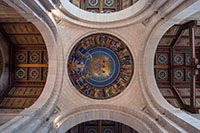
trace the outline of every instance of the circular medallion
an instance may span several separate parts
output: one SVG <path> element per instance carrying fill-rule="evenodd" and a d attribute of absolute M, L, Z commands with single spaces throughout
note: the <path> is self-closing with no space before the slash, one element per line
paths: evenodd
<path fill-rule="evenodd" d="M 39 78 L 40 73 L 39 70 L 34 68 L 35 69 L 31 69 L 30 73 L 30 77 L 33 79 L 35 79 Z"/>
<path fill-rule="evenodd" d="M 89 5 L 92 6 L 97 6 L 99 2 L 98 0 L 88 0 Z"/>
<path fill-rule="evenodd" d="M 166 64 L 167 63 L 167 59 L 166 55 L 162 54 L 161 53 L 158 57 L 158 63 L 161 64 Z"/>
<path fill-rule="evenodd" d="M 176 80 L 179 80 L 183 79 L 183 72 L 180 70 L 176 70 L 174 74 Z"/>
<path fill-rule="evenodd" d="M 72 83 L 80 92 L 89 97 L 99 99 L 103 99 L 108 98 L 114 96 L 118 94 L 126 88 L 130 81 L 132 77 L 133 71 L 133 59 L 131 54 L 128 48 L 122 41 L 117 38 L 110 35 L 104 34 L 95 34 L 87 37 L 81 40 L 73 49 L 70 54 L 68 61 L 68 74 Z"/>
<path fill-rule="evenodd" d="M 16 76 L 18 79 L 22 79 L 25 78 L 26 73 L 24 69 L 22 68 L 21 68 L 16 71 Z"/>
<path fill-rule="evenodd" d="M 183 60 L 183 57 L 180 55 L 176 55 L 175 54 L 174 59 L 175 64 L 182 64 Z"/>
<path fill-rule="evenodd" d="M 21 52 L 23 53 L 18 53 L 16 57 L 18 63 L 22 63 L 25 62 L 26 58 L 26 57 L 25 53 Z"/>
<path fill-rule="evenodd" d="M 108 7 L 109 7 L 113 6 L 114 0 L 104 0 L 104 4 Z"/>
<path fill-rule="evenodd" d="M 32 54 L 31 52 L 30 59 L 32 63 L 38 63 L 40 58 L 40 57 L 39 53 L 35 52 L 33 52 Z"/>
<path fill-rule="evenodd" d="M 159 70 L 158 73 L 158 79 L 159 79 L 163 80 L 167 78 L 167 72 L 164 70 Z"/>

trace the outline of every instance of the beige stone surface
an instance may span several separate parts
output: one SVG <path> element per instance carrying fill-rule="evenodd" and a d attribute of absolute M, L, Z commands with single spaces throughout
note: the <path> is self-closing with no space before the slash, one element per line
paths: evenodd
<path fill-rule="evenodd" d="M 34 105 L 20 113 L 19 115 L 0 127 L 0 131 L 9 132 L 20 132 L 23 128 L 23 132 L 63 132 L 80 123 L 90 120 L 104 119 L 117 121 L 126 124 L 140 132 L 200 132 L 200 121 L 184 112 L 169 105 L 160 93 L 155 81 L 153 67 L 154 54 L 159 40 L 169 27 L 176 23 L 180 23 L 193 14 L 199 11 L 200 1 L 196 0 L 179 0 L 175 1 L 171 0 L 168 1 L 164 0 L 144 0 L 143 3 L 147 2 L 145 8 L 136 14 L 131 11 L 123 11 L 119 14 L 115 14 L 110 18 L 107 16 L 101 18 L 102 15 L 92 15 L 84 12 L 67 4 L 71 9 L 61 9 L 59 1 L 25 1 L 15 0 L 15 3 L 4 0 L 10 5 L 18 10 L 23 17 L 35 24 L 42 34 L 47 46 L 49 58 L 49 70 L 48 79 L 42 94 Z M 69 79 L 67 72 L 67 66 L 68 56 L 71 50 L 76 43 L 83 38 L 94 33 L 107 33 L 115 36 L 121 39 L 129 47 L 134 59 L 134 72 L 132 80 L 126 89 L 120 94 L 112 98 L 104 100 L 94 100 L 80 94 L 73 86 Z M 121 15 L 125 12 L 129 12 L 127 20 Z M 93 22 L 89 21 L 92 17 Z M 119 21 L 115 21 L 118 17 Z M 111 19 L 114 22 L 110 23 Z M 66 10 L 72 10 L 69 12 Z M 69 14 L 75 12 L 75 14 Z"/>

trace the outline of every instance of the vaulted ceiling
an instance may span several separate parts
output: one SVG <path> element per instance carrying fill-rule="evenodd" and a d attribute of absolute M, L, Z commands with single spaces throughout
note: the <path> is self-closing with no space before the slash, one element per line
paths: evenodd
<path fill-rule="evenodd" d="M 70 0 L 71 3 L 80 8 L 87 11 L 94 13 L 109 13 L 119 11 L 127 8 L 131 6 L 137 2 L 139 0 Z"/>
<path fill-rule="evenodd" d="M 23 109 L 31 106 L 37 99 L 40 95 L 42 91 L 46 81 L 48 70 L 48 58 L 47 51 L 44 40 L 43 40 L 42 36 L 36 27 L 18 14 L 14 9 L 3 2 L 0 2 L 0 31 L 4 39 L 7 43 L 9 48 L 9 63 L 4 65 L 9 69 L 9 87 L 4 90 L 6 90 L 0 100 L 0 109 Z"/>
<path fill-rule="evenodd" d="M 162 94 L 166 99 L 169 103 L 176 107 L 185 109 L 191 112 L 191 107 L 190 100 L 192 98 L 191 91 L 193 87 L 196 92 L 195 96 L 196 101 L 195 105 L 193 109 L 200 108 L 200 77 L 197 73 L 199 72 L 197 65 L 200 59 L 200 26 L 195 23 L 195 21 L 192 21 L 182 25 L 175 25 L 168 30 L 163 36 L 158 45 L 155 56 L 155 61 L 154 65 L 157 84 Z M 196 61 L 191 61 L 192 49 L 191 38 L 192 40 L 192 29 L 190 32 L 189 28 L 194 28 L 194 41 Z M 195 72 L 196 74 L 195 79 L 192 78 Z"/>
<path fill-rule="evenodd" d="M 10 51 L 10 63 L 5 65 L 10 68 L 10 88 L 8 88 L 4 95 L 4 99 L 2 99 L 0 106 L 2 108 L 26 108 L 32 105 L 37 99 L 40 95 L 45 84 L 48 70 L 48 59 L 46 47 L 43 39 L 40 33 L 37 29 L 32 23 L 26 22 L 19 22 L 16 20 L 12 20 L 12 22 L 3 20 L 5 21 L 0 22 L 0 30 L 4 37 L 7 42 L 8 42 Z"/>

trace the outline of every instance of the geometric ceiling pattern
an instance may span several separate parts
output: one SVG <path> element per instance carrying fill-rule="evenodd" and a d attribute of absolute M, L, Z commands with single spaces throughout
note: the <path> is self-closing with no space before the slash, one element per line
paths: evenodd
<path fill-rule="evenodd" d="M 0 29 L 5 39 L 9 45 L 9 64 L 6 64 L 7 67 L 9 67 L 9 76 L 10 82 L 9 80 L 10 87 L 6 91 L 1 99 L 0 104 L 0 108 L 22 109 L 31 106 L 37 99 L 40 95 L 46 82 L 47 75 L 48 71 L 48 59 L 47 50 L 43 39 L 40 33 L 36 27 L 31 23 L 27 22 L 1 21 L 0 25 Z"/>
<path fill-rule="evenodd" d="M 94 13 L 109 13 L 119 11 L 127 8 L 131 6 L 137 2 L 139 0 L 70 0 L 71 3 L 80 8 L 87 11 Z"/>
<path fill-rule="evenodd" d="M 103 99 L 112 97 L 122 92 L 128 85 L 132 77 L 133 73 L 133 59 L 131 54 L 128 48 L 120 39 L 108 34 L 98 33 L 100 34 L 93 34 L 84 38 L 77 43 L 72 50 L 69 57 L 68 62 L 68 74 L 72 83 L 76 88 L 80 92 L 85 95 L 91 98 L 99 99 Z"/>
<path fill-rule="evenodd" d="M 93 120 L 95 121 L 90 121 L 82 123 L 72 128 L 65 133 L 138 133 L 138 132 L 131 128 L 121 123 L 116 122 L 108 120 Z"/>
<path fill-rule="evenodd" d="M 192 67 L 191 56 L 192 53 L 191 46 L 189 29 L 185 28 L 182 32 L 178 38 L 177 36 L 180 32 L 180 28 L 183 28 L 183 25 L 175 25 L 172 27 L 165 33 L 160 41 L 156 51 L 154 63 L 154 70 L 157 83 L 158 86 L 162 94 L 167 101 L 174 106 L 180 108 L 185 108 L 182 106 L 190 106 L 191 93 L 192 83 L 191 74 L 191 70 L 196 72 L 195 80 L 195 84 L 194 87 L 196 93 L 195 96 L 196 99 L 194 108 L 196 109 L 200 109 L 200 76 L 196 73 L 200 70 L 196 69 L 196 66 Z M 199 63 L 200 57 L 200 26 L 196 25 L 193 26 L 194 30 L 194 42 L 196 59 L 196 63 L 195 65 Z M 174 48 L 170 49 L 173 42 L 175 42 L 173 47 Z M 173 40 L 177 39 L 177 41 L 176 42 Z M 184 104 L 181 103 L 183 102 Z"/>

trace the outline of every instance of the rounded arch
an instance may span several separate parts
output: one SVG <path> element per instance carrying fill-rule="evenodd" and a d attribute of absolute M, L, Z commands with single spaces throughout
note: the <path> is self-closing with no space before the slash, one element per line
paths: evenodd
<path fill-rule="evenodd" d="M 109 14 L 105 14 L 91 13 L 83 10 L 75 6 L 70 2 L 69 1 L 61 0 L 62 1 L 55 0 L 54 3 L 54 8 L 56 8 L 51 10 L 51 11 L 57 18 L 61 18 L 62 20 L 69 21 L 75 24 L 86 27 L 99 28 L 113 28 L 125 26 L 132 24 L 141 22 L 145 21 L 151 16 L 155 13 L 155 11 L 159 9 L 164 3 L 165 2 L 161 1 L 144 0 L 136 2 L 135 4 L 128 8 L 120 11 Z"/>
<path fill-rule="evenodd" d="M 191 129 L 198 132 L 200 128 L 196 125 L 188 121 L 188 119 L 196 123 L 200 123 L 199 122 L 199 120 L 177 109 L 168 103 L 164 98 L 160 92 L 157 86 L 157 84 L 154 75 L 154 57 L 157 46 L 163 34 L 173 25 L 182 21 L 198 11 L 199 11 L 198 5 L 199 6 L 200 5 L 200 1 L 197 1 L 189 5 L 185 4 L 181 6 L 180 6 L 178 10 L 174 10 L 170 15 L 171 16 L 164 16 L 167 18 L 163 19 L 160 18 L 157 22 L 151 29 L 144 42 L 143 41 L 144 48 L 144 52 L 142 53 L 143 61 L 143 67 L 141 72 L 140 70 L 141 76 L 141 88 L 145 97 L 145 98 L 152 110 L 156 112 L 158 111 L 163 114 L 168 118 L 173 121 L 178 125 L 186 130 Z"/>
<path fill-rule="evenodd" d="M 94 22 L 109 22 L 120 21 L 136 15 L 143 11 L 146 8 L 149 1 L 150 0 L 145 0 L 139 1 L 134 4 L 128 8 L 120 11 L 119 12 L 115 12 L 111 14 L 103 14 L 91 13 L 83 10 L 75 6 L 69 1 L 64 0 L 60 0 L 61 4 L 60 6 L 63 6 L 65 10 L 71 14 L 72 15 L 76 17 L 87 21 Z M 95 18 L 97 19 L 94 19 Z"/>
<path fill-rule="evenodd" d="M 10 68 L 6 67 L 6 63 L 7 65 L 9 62 L 9 49 L 7 45 L 8 45 L 4 39 L 1 33 L 0 34 L 0 70 L 1 68 L 0 73 L 0 95 L 7 89 L 9 80 L 9 69 Z"/>
<path fill-rule="evenodd" d="M 194 3 L 180 12 L 176 15 L 172 17 L 168 18 L 168 20 L 164 22 L 164 21 L 161 20 L 154 28 L 153 32 L 149 35 L 147 40 L 146 41 L 145 49 L 144 54 L 144 72 L 147 88 L 148 88 L 147 93 L 151 94 L 150 95 L 150 98 L 153 99 L 154 102 L 153 102 L 159 109 L 163 110 L 177 110 L 168 103 L 164 98 L 160 92 L 157 86 L 157 85 L 154 74 L 154 58 L 157 46 L 158 45 L 160 40 L 164 34 L 169 28 L 175 24 L 177 24 L 186 19 L 186 18 L 199 11 L 199 10 L 196 6 L 200 4 L 199 0 L 198 2 Z"/>
<path fill-rule="evenodd" d="M 45 121 L 45 120 L 53 111 L 59 95 L 61 87 L 63 72 L 62 74 L 63 67 L 62 62 L 63 64 L 63 54 L 60 41 L 56 38 L 58 38 L 56 33 L 57 33 L 54 22 L 52 22 L 49 17 L 48 19 L 50 20 L 43 21 L 45 20 L 39 18 L 36 13 L 35 13 L 29 8 L 25 6 L 23 2 L 18 2 L 20 8 L 22 9 L 18 9 L 16 10 L 20 12 L 23 9 L 27 11 L 26 14 L 21 14 L 27 21 L 32 23 L 39 31 L 46 45 L 48 55 L 48 73 L 46 83 L 41 94 L 34 104 L 28 108 L 26 108 L 19 114 L 8 122 L 1 126 L 1 131 L 8 132 L 12 132 L 13 130 L 17 131 L 21 131 L 20 127 L 26 124 L 27 126 L 26 131 L 32 130 L 32 125 L 30 124 L 36 121 L 40 121 L 40 122 Z M 10 5 L 15 7 L 15 3 L 10 3 L 8 2 Z M 39 127 L 41 123 L 36 126 Z M 41 118 L 39 120 L 37 118 Z M 15 125 L 15 127 L 12 126 Z"/>
<path fill-rule="evenodd" d="M 73 110 L 69 111 L 70 110 L 61 112 L 57 115 L 53 121 L 53 128 L 52 130 L 59 133 L 68 131 L 70 129 L 76 125 L 77 125 L 84 122 L 92 120 L 109 120 L 118 122 L 126 125 L 130 127 L 139 132 L 145 132 L 160 131 L 160 129 L 158 129 L 156 125 L 154 126 L 152 130 L 152 127 L 148 125 L 151 125 L 152 123 L 156 124 L 145 116 L 144 114 L 137 112 L 139 111 L 131 110 L 131 111 L 127 109 L 127 111 L 122 111 L 119 106 L 117 111 L 115 108 L 117 107 L 111 106 L 109 108 L 107 107 L 103 107 L 103 105 L 102 104 L 100 108 L 100 105 L 96 105 L 91 106 L 75 108 Z M 144 120 L 146 117 L 146 121 Z"/>

